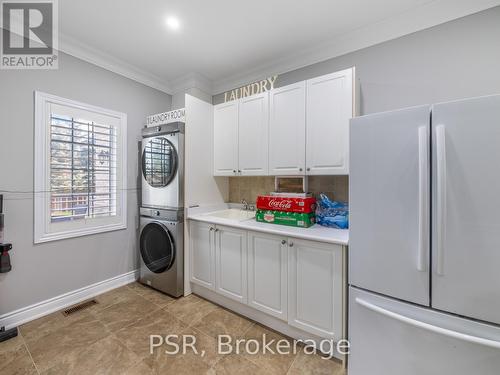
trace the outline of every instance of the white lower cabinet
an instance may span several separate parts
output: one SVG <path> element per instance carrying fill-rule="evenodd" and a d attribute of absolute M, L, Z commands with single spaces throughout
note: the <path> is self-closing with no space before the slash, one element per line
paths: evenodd
<path fill-rule="evenodd" d="M 217 225 L 215 231 L 216 240 L 215 245 L 216 292 L 234 300 L 244 303 L 247 303 L 247 233 L 243 230 Z"/>
<path fill-rule="evenodd" d="M 343 292 L 344 294 L 342 248 L 338 245 L 320 243 L 318 242 L 289 239 L 288 296 L 288 321 L 290 325 L 321 337 L 332 338 L 336 341 L 342 338 L 343 308 Z"/>
<path fill-rule="evenodd" d="M 191 282 L 213 290 L 217 293 L 279 319 L 286 321 L 288 325 L 319 337 L 337 340 L 343 339 L 345 281 L 342 246 L 267 234 L 224 226 L 190 221 L 190 246 Z"/>
<path fill-rule="evenodd" d="M 190 280 L 192 282 L 213 290 L 215 287 L 215 267 L 214 244 L 214 239 L 215 225 L 196 221 L 191 221 L 190 224 L 190 269 Z"/>
<path fill-rule="evenodd" d="M 256 309 L 286 321 L 287 319 L 287 271 L 288 243 L 286 237 L 266 234 L 255 232 L 248 232 L 248 304 Z"/>

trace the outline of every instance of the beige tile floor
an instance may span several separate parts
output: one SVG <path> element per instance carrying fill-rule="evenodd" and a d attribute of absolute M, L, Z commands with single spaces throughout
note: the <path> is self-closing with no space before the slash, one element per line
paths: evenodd
<path fill-rule="evenodd" d="M 60 311 L 21 326 L 19 337 L 0 343 L 0 375 L 23 374 L 127 374 L 236 374 L 240 375 L 277 374 L 321 374 L 344 375 L 340 361 L 326 360 L 317 355 L 308 355 L 299 350 L 297 354 L 282 355 L 269 353 L 254 355 L 246 353 L 222 355 L 217 353 L 216 335 L 227 334 L 235 338 L 253 338 L 262 340 L 263 333 L 270 339 L 289 339 L 252 321 L 231 312 L 194 295 L 175 299 L 134 282 L 96 297 L 99 304 L 66 317 Z M 151 334 L 159 335 L 178 334 L 187 334 L 196 336 L 196 350 L 205 352 L 203 356 L 194 354 L 190 349 L 186 354 L 165 354 L 166 346 L 160 347 L 151 354 L 149 348 L 149 338 Z"/>

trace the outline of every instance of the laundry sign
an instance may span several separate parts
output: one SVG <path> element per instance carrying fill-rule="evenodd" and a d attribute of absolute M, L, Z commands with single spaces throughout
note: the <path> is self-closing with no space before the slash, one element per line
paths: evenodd
<path fill-rule="evenodd" d="M 185 122 L 185 108 L 156 114 L 147 117 L 146 126 L 149 127 L 153 126 L 157 126 L 174 122 Z"/>
<path fill-rule="evenodd" d="M 278 76 L 276 75 L 266 79 L 258 81 L 242 87 L 228 91 L 224 93 L 224 102 L 232 101 L 238 99 L 265 92 L 274 89 L 274 84 Z"/>

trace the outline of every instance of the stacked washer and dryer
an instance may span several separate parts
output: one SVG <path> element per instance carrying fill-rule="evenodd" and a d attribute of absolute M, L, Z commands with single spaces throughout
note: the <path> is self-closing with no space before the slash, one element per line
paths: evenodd
<path fill-rule="evenodd" d="M 142 178 L 142 203 L 140 209 L 140 256 L 141 260 L 140 275 L 140 282 L 153 288 L 176 297 L 181 296 L 184 291 L 184 199 L 183 195 L 184 189 L 183 181 L 184 169 L 184 122 L 176 122 L 143 129 L 141 164 Z"/>

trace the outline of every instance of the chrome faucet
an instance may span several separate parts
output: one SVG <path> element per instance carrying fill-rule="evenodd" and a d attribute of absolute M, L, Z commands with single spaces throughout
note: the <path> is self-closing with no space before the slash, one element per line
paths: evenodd
<path fill-rule="evenodd" d="M 243 208 L 246 212 L 247 211 L 249 210 L 249 206 L 248 202 L 244 199 L 243 198 L 241 202 L 243 206 Z"/>
<path fill-rule="evenodd" d="M 243 208 L 242 209 L 246 211 L 255 211 L 256 208 L 255 205 L 250 204 L 244 199 L 243 198 L 241 202 L 243 206 Z"/>

